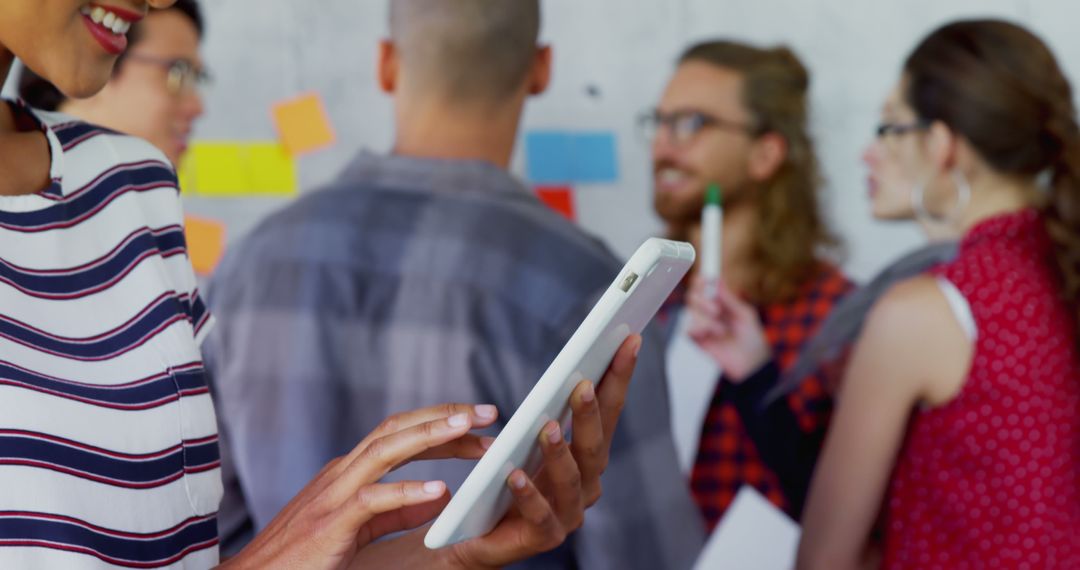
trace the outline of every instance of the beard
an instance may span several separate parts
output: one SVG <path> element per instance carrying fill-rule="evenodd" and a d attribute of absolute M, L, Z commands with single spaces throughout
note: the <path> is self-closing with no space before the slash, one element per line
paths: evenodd
<path fill-rule="evenodd" d="M 681 226 L 700 222 L 702 212 L 705 202 L 705 189 L 696 189 L 692 192 L 681 193 L 665 192 L 654 192 L 654 209 L 661 219 L 669 226 Z"/>
<path fill-rule="evenodd" d="M 653 204 L 655 212 L 666 225 L 667 238 L 685 240 L 688 230 L 700 224 L 705 203 L 707 183 L 702 182 L 677 191 L 665 191 L 655 188 L 653 195 Z M 723 207 L 732 208 L 749 201 L 755 192 L 744 178 L 736 177 L 740 183 L 721 183 Z M 656 165 L 654 172 L 659 172 L 676 166 L 668 162 L 661 162 Z M 704 179 L 693 171 L 681 169 L 696 182 Z"/>
<path fill-rule="evenodd" d="M 654 188 L 653 201 L 654 209 L 658 215 L 669 227 L 680 226 L 700 220 L 700 216 L 704 205 L 706 191 L 704 185 L 696 183 L 702 178 L 697 173 L 685 168 L 675 162 L 667 160 L 662 160 L 654 164 Z M 687 178 L 694 183 L 689 187 L 676 190 L 664 190 L 655 178 L 668 169 L 684 172 Z"/>

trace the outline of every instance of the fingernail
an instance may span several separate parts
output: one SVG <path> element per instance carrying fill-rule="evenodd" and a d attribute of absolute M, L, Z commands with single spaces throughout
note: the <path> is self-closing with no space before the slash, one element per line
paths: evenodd
<path fill-rule="evenodd" d="M 553 427 L 548 429 L 546 433 L 548 438 L 549 443 L 554 444 L 558 443 L 561 438 L 560 428 L 557 423 Z"/>
<path fill-rule="evenodd" d="M 588 403 L 592 403 L 595 399 L 595 392 L 594 385 L 590 382 L 583 391 L 581 398 L 583 402 Z"/>
<path fill-rule="evenodd" d="M 445 484 L 440 481 L 430 481 L 424 483 L 422 487 L 425 494 L 434 496 L 438 496 L 442 495 L 445 489 Z"/>
<path fill-rule="evenodd" d="M 480 444 L 483 449 L 489 449 L 496 439 L 493 437 L 482 437 L 480 440 Z"/>
<path fill-rule="evenodd" d="M 516 489 L 521 490 L 526 486 L 526 479 L 523 473 L 517 472 L 512 474 L 510 480 L 511 485 Z"/>
<path fill-rule="evenodd" d="M 491 419 L 497 416 L 497 410 L 495 406 L 491 405 L 476 405 L 475 408 L 475 412 L 478 417 L 485 419 Z"/>
<path fill-rule="evenodd" d="M 447 422 L 450 427 L 457 428 L 467 425 L 468 421 L 468 417 L 467 414 L 457 414 L 448 418 Z"/>
<path fill-rule="evenodd" d="M 635 340 L 636 344 L 633 354 L 634 358 L 637 358 L 642 345 L 642 343 L 641 339 Z"/>

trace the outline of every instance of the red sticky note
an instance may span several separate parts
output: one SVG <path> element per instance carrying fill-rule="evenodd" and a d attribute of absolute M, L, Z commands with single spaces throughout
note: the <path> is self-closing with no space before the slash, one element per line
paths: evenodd
<path fill-rule="evenodd" d="M 225 226 L 219 221 L 191 216 L 185 216 L 185 234 L 188 247 L 188 254 L 195 272 L 200 275 L 210 275 L 222 257 L 225 245 Z"/>
<path fill-rule="evenodd" d="M 273 106 L 273 115 L 280 141 L 291 156 L 297 156 L 327 147 L 335 142 L 335 134 L 330 122 L 322 99 L 318 94 L 311 93 L 281 102 Z"/>
<path fill-rule="evenodd" d="M 573 195 L 572 190 L 568 187 L 540 187 L 535 190 L 539 199 L 551 208 L 563 215 L 568 219 L 572 221 L 576 220 Z"/>

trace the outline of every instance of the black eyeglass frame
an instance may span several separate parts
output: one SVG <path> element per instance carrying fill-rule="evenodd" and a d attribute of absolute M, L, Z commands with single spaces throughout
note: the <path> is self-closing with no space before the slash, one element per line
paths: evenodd
<path fill-rule="evenodd" d="M 666 128 L 671 132 L 676 144 L 685 144 L 706 128 L 715 128 L 735 132 L 739 132 L 752 136 L 761 135 L 761 129 L 757 125 L 717 117 L 705 112 L 697 110 L 684 110 L 665 113 L 658 110 L 643 112 L 638 118 L 638 126 L 646 140 L 652 140 L 661 127 Z M 689 127 L 684 129 L 676 124 L 681 121 L 689 121 Z"/>
<path fill-rule="evenodd" d="M 875 130 L 876 136 L 880 139 L 891 136 L 899 136 L 913 132 L 928 130 L 933 122 L 923 119 L 919 119 L 908 123 L 885 122 L 878 125 Z"/>

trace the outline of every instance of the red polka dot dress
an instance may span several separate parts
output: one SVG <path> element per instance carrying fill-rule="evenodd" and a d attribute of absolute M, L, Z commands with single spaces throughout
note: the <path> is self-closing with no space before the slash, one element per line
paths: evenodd
<path fill-rule="evenodd" d="M 968 302 L 976 329 L 974 357 L 968 378 L 958 397 L 941 407 L 915 411 L 892 481 L 886 506 L 885 567 L 954 570 L 991 568 L 1080 569 L 1080 359 L 1075 347 L 1073 311 L 1061 297 L 1050 241 L 1037 211 L 1028 210 L 991 219 L 975 227 L 963 240 L 958 258 L 936 272 L 953 284 Z"/>

